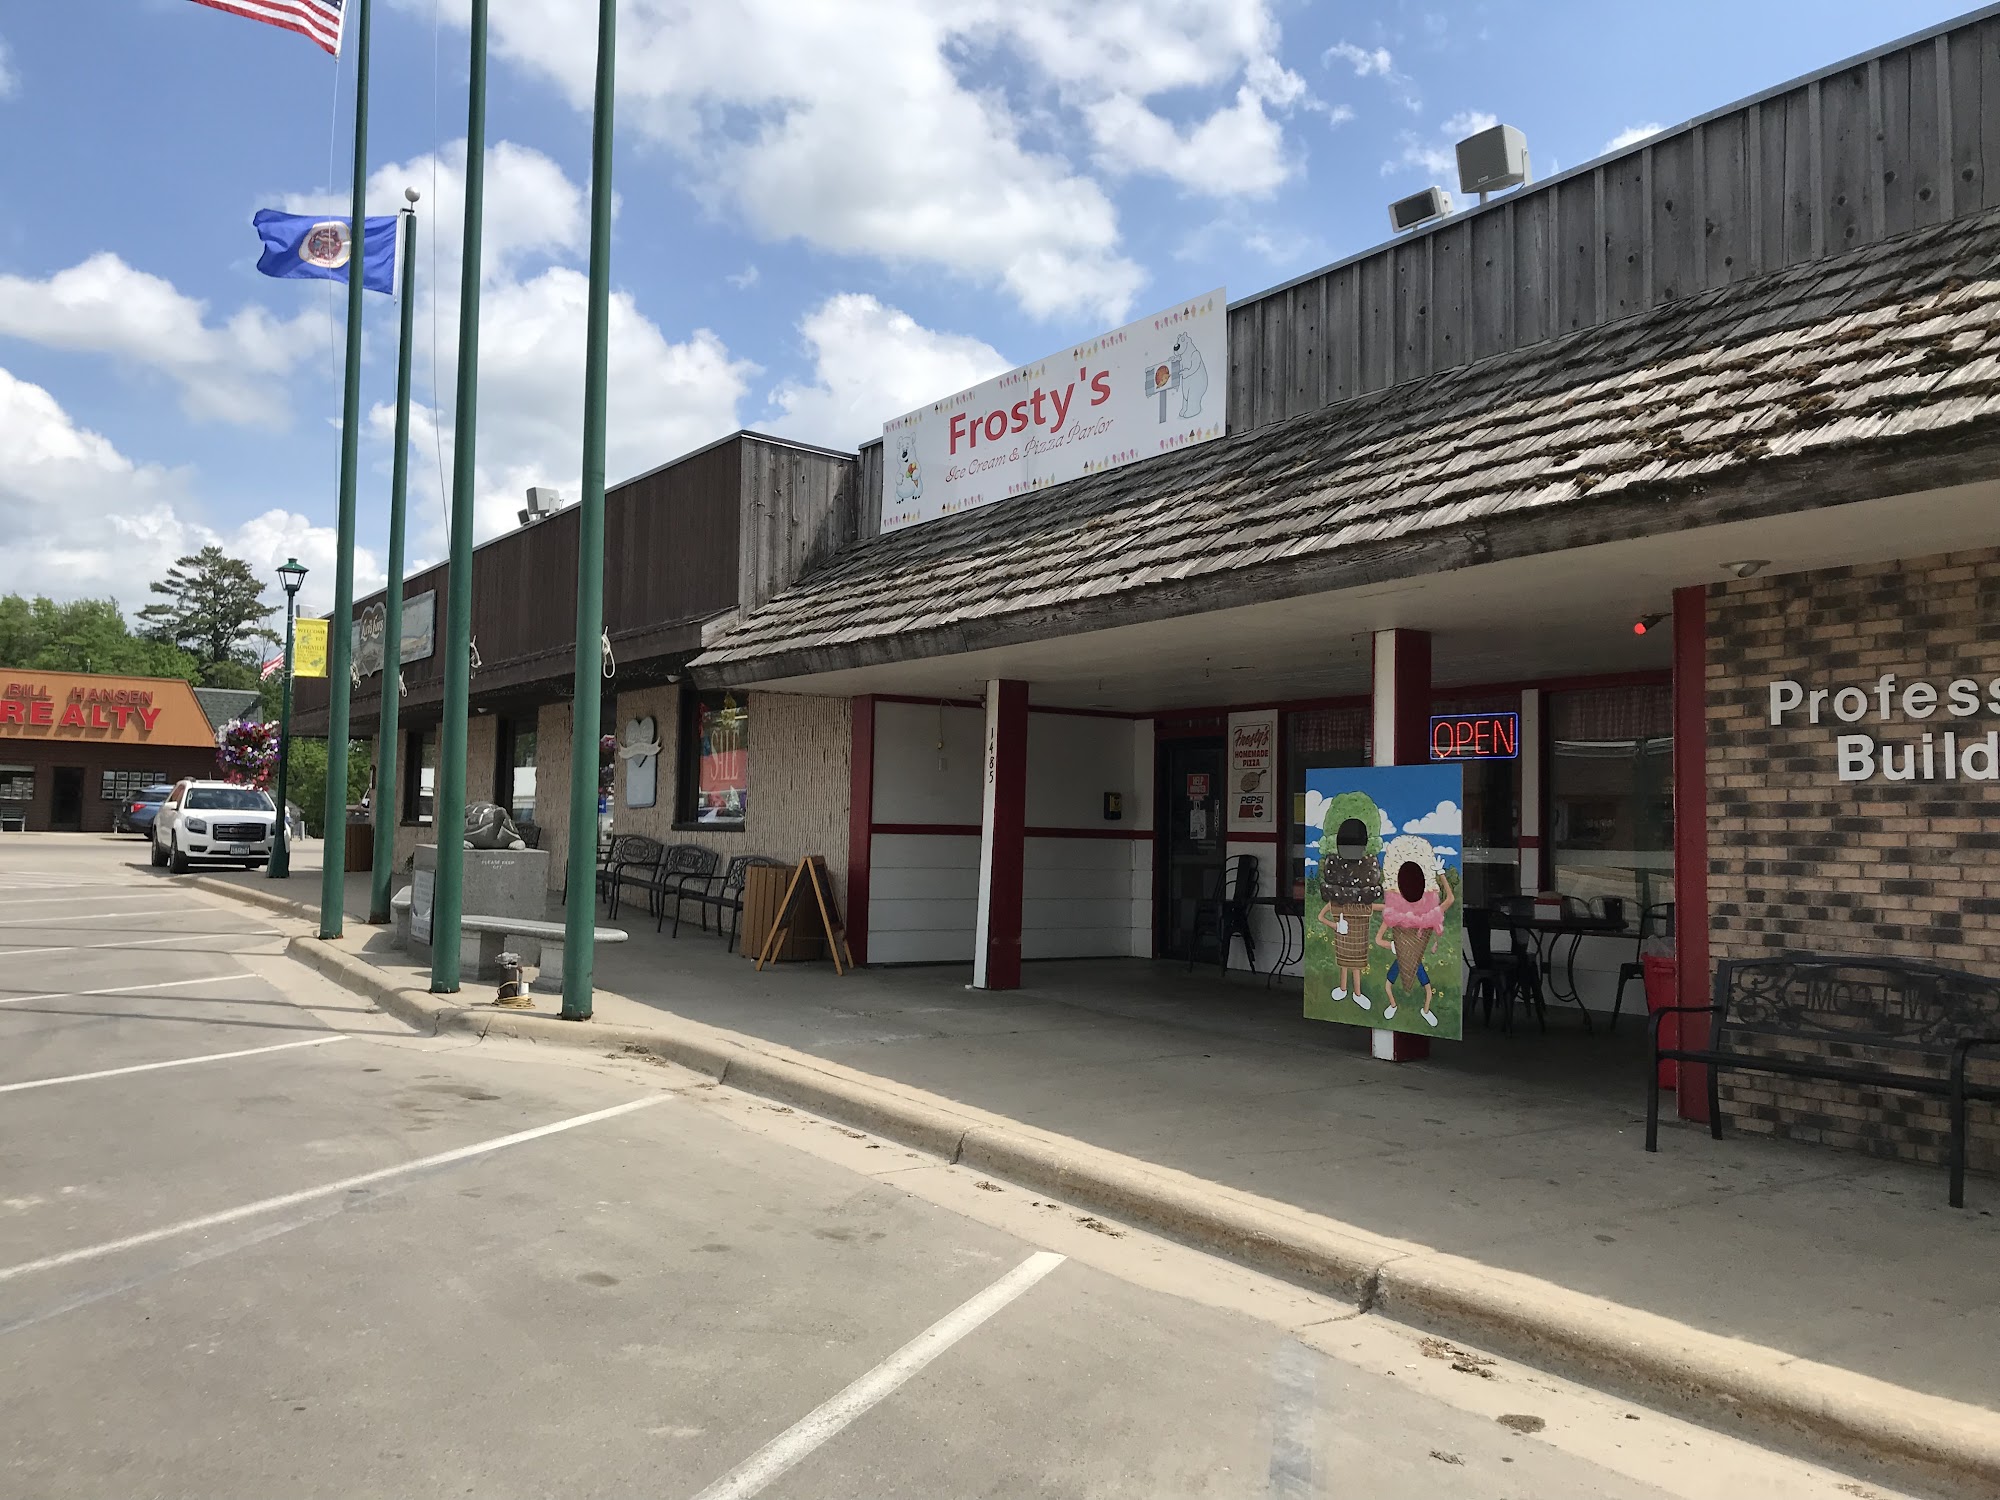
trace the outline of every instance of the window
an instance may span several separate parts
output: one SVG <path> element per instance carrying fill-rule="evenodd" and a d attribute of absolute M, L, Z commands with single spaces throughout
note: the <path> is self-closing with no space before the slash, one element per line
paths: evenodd
<path fill-rule="evenodd" d="M 139 800 L 142 792 L 158 786 L 163 781 L 163 774 L 156 771 L 119 771 L 107 770 L 102 773 L 101 797 L 103 801 L 128 802 Z"/>
<path fill-rule="evenodd" d="M 34 794 L 34 770 L 32 766 L 18 765 L 0 765 L 0 802 L 32 802 Z"/>
<path fill-rule="evenodd" d="M 1462 761 L 1463 785 L 1461 860 L 1466 902 L 1469 906 L 1489 906 L 1494 899 L 1520 894 L 1520 760 Z M 1439 715 L 1520 711 L 1519 693 L 1438 695 L 1431 710 Z"/>
<path fill-rule="evenodd" d="M 517 824 L 536 822 L 536 786 L 537 728 L 535 719 L 505 718 L 500 723 L 497 786 L 497 801 Z"/>
<path fill-rule="evenodd" d="M 747 708 L 731 693 L 684 693 L 680 752 L 679 813 L 682 821 L 707 825 L 742 826 L 747 810 L 750 733 Z"/>
<path fill-rule="evenodd" d="M 428 825 L 433 819 L 438 746 L 436 731 L 411 731 L 406 737 L 406 750 L 403 781 L 403 802 L 402 821 L 406 824 Z"/>
<path fill-rule="evenodd" d="M 1551 863 L 1554 888 L 1562 894 L 1588 898 L 1616 897 L 1640 907 L 1672 901 L 1672 725 L 1670 688 L 1662 685 L 1622 687 L 1550 694 Z"/>
<path fill-rule="evenodd" d="M 273 811 L 273 802 L 266 793 L 250 787 L 226 787 L 222 788 L 195 788 L 187 793 L 184 805 L 189 810 L 239 811 Z"/>
<path fill-rule="evenodd" d="M 1290 793 L 1285 805 L 1285 847 L 1289 855 L 1289 902 L 1302 903 L 1305 888 L 1306 840 L 1306 772 L 1311 769 L 1363 766 L 1370 761 L 1369 712 L 1364 705 L 1292 712 L 1284 717 L 1285 771 Z"/>

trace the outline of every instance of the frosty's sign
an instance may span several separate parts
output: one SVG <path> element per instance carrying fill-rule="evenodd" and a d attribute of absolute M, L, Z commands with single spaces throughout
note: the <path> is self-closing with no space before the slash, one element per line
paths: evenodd
<path fill-rule="evenodd" d="M 884 427 L 883 532 L 991 503 L 1224 435 L 1227 398 L 1226 293 L 1221 288 L 893 420 Z"/>

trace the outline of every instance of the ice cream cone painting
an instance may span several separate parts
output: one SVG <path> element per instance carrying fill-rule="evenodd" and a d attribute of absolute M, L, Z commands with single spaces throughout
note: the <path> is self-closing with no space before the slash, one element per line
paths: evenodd
<path fill-rule="evenodd" d="M 1307 772 L 1305 1013 L 1307 1017 L 1451 1039 L 1461 1036 L 1462 996 L 1460 839 L 1462 772 L 1455 764 L 1313 770 Z"/>

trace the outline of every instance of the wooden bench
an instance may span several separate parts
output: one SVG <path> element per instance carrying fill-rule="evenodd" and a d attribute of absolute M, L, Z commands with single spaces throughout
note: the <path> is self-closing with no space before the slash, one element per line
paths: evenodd
<path fill-rule="evenodd" d="M 1722 1138 L 1722 1119 L 1718 1074 L 1722 1070 L 1753 1071 L 1940 1097 L 1948 1100 L 1950 1205 L 1962 1208 L 1966 1159 L 1966 1100 L 2000 1101 L 2000 1085 L 1970 1082 L 1966 1071 L 1974 1051 L 2000 1045 L 2000 981 L 1913 961 L 1800 953 L 1760 959 L 1721 961 L 1716 971 L 1712 1005 L 1667 1007 L 1651 1016 L 1653 1064 L 1648 1074 L 1646 1151 L 1657 1151 L 1659 1091 L 1654 1085 L 1661 1060 L 1705 1065 L 1712 1136 Z M 1667 1016 L 1706 1015 L 1711 1019 L 1708 1041 L 1703 1047 L 1661 1046 L 1661 1021 Z"/>
<path fill-rule="evenodd" d="M 463 914 L 460 919 L 461 934 L 476 935 L 478 950 L 476 976 L 483 978 L 499 978 L 501 954 L 523 946 L 518 939 L 532 939 L 540 948 L 538 973 L 530 988 L 541 993 L 558 993 L 562 990 L 566 928 L 563 923 L 521 918 Z M 411 894 L 407 887 L 391 899 L 397 946 L 408 947 L 411 940 Z M 594 938 L 598 944 L 627 942 L 628 934 L 619 928 L 595 927 Z"/>

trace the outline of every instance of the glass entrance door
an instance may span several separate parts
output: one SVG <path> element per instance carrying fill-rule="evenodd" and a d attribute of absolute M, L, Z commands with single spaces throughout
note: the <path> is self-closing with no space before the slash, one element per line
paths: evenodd
<path fill-rule="evenodd" d="M 1158 826 L 1162 831 L 1160 850 L 1163 861 L 1159 923 L 1159 950 L 1164 957 L 1188 959 L 1200 903 L 1218 897 L 1225 865 L 1224 790 L 1224 740 L 1214 737 L 1162 740 L 1158 760 Z"/>

